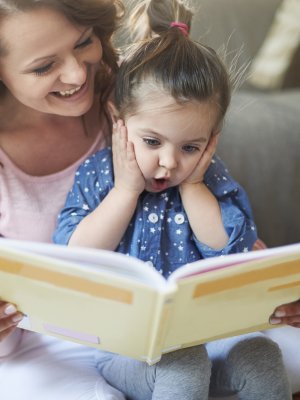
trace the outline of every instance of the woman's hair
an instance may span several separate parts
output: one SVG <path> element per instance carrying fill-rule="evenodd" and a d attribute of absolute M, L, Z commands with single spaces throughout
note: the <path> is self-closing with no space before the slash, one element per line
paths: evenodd
<path fill-rule="evenodd" d="M 179 103 L 183 103 L 187 101 L 213 101 L 219 109 L 219 121 L 222 121 L 230 102 L 231 92 L 229 75 L 223 63 L 214 50 L 192 40 L 185 32 L 190 30 L 193 13 L 181 0 L 141 0 L 133 9 L 130 21 L 132 36 L 140 41 L 136 44 L 128 47 L 118 73 L 116 85 L 116 104 L 122 117 L 132 115 L 137 112 L 142 101 L 156 87 L 165 94 L 170 95 Z M 181 25 L 174 26 L 173 22 L 178 22 L 187 27 L 182 29 Z"/>
<path fill-rule="evenodd" d="M 101 96 L 101 102 L 105 103 L 110 92 L 115 82 L 115 74 L 118 68 L 117 61 L 117 56 L 111 42 L 112 36 L 118 27 L 118 23 L 123 14 L 123 5 L 122 0 L 0 0 L 0 22 L 8 16 L 21 12 L 28 12 L 32 10 L 44 7 L 48 7 L 63 14 L 69 20 L 73 23 L 80 25 L 94 28 L 94 32 L 100 39 L 103 50 L 103 54 L 102 61 L 97 79 L 97 89 Z M 7 51 L 0 38 L 0 57 L 5 55 Z"/>

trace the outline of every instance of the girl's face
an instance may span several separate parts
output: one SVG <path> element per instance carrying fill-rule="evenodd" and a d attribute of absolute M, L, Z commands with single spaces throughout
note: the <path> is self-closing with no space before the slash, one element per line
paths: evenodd
<path fill-rule="evenodd" d="M 161 94 L 150 101 L 145 101 L 136 114 L 126 119 L 126 123 L 128 134 L 128 140 L 134 144 L 136 158 L 146 182 L 146 190 L 150 192 L 158 192 L 170 187 L 178 185 L 191 175 L 202 156 L 206 148 L 212 133 L 217 133 L 217 106 L 210 102 L 188 102 L 182 105 L 177 104 L 172 97 Z"/>
<path fill-rule="evenodd" d="M 93 29 L 74 25 L 60 13 L 48 8 L 41 8 L 33 11 L 17 13 L 5 18 L 0 24 L 0 37 L 6 51 L 4 55 L 0 57 L 0 78 L 11 93 L 19 102 L 30 108 L 46 113 L 67 116 L 81 116 L 91 108 L 94 98 L 95 77 L 102 55 L 102 47 L 99 39 L 93 33 Z"/>

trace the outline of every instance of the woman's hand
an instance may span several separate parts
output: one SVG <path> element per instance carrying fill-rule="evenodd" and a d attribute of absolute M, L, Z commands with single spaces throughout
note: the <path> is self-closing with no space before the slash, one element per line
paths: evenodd
<path fill-rule="evenodd" d="M 276 308 L 270 318 L 269 322 L 274 325 L 278 324 L 282 324 L 291 325 L 289 326 L 300 328 L 300 300 L 294 302 L 282 305 Z"/>
<path fill-rule="evenodd" d="M 214 155 L 216 150 L 218 139 L 218 134 L 213 134 L 210 138 L 207 146 L 194 170 L 190 176 L 182 183 L 185 184 L 191 184 L 202 183 L 204 179 L 204 176 L 211 163 L 213 155 Z"/>
<path fill-rule="evenodd" d="M 119 120 L 113 127 L 112 145 L 113 153 L 113 158 L 115 182 L 115 187 L 118 189 L 124 189 L 131 192 L 137 192 L 139 195 L 145 188 L 145 180 L 139 167 L 136 160 L 133 144 L 127 140 L 127 130 L 122 120 Z"/>
<path fill-rule="evenodd" d="M 15 306 L 9 303 L 4 302 L 0 300 L 0 342 L 4 340 L 16 327 L 18 323 L 22 320 L 23 316 L 20 312 L 18 312 Z"/>

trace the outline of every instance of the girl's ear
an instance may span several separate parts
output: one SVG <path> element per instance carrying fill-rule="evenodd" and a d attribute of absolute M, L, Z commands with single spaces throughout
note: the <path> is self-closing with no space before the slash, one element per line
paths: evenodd
<path fill-rule="evenodd" d="M 110 113 L 111 118 L 114 124 L 115 123 L 116 123 L 119 118 L 119 113 L 114 103 L 110 101 L 108 101 L 107 105 L 109 113 Z"/>

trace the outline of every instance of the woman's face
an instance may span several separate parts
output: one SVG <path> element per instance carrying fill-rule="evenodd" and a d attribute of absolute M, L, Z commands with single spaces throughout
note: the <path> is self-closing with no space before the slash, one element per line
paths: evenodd
<path fill-rule="evenodd" d="M 102 47 L 100 41 L 91 28 L 74 25 L 60 13 L 48 8 L 41 8 L 27 12 L 21 12 L 5 18 L 0 25 L 0 38 L 7 53 L 0 57 L 0 78 L 11 93 L 19 102 L 30 108 L 46 113 L 67 116 L 81 116 L 91 108 L 94 98 L 95 75 L 99 67 L 99 63 L 102 57 Z"/>

